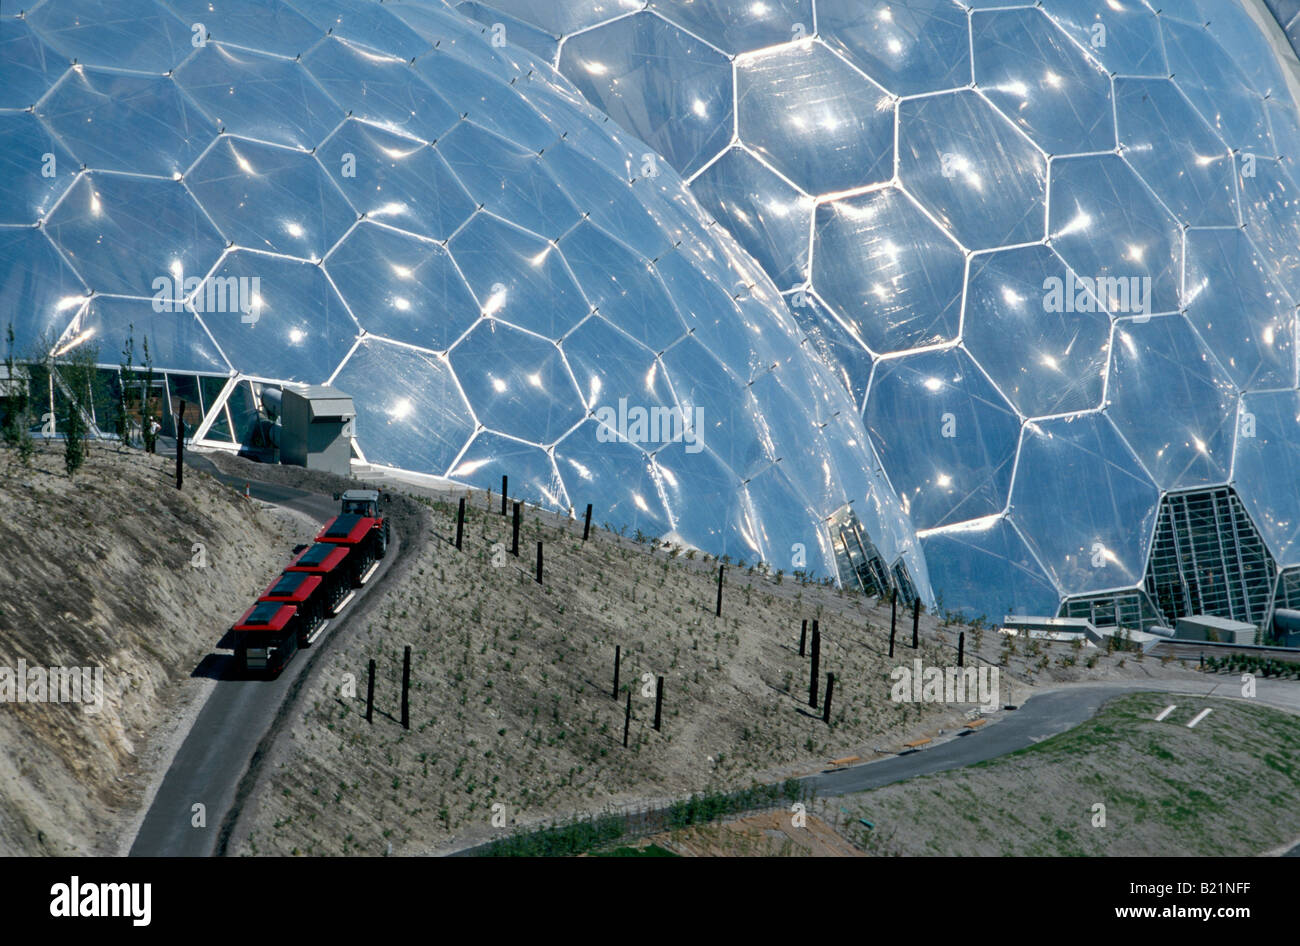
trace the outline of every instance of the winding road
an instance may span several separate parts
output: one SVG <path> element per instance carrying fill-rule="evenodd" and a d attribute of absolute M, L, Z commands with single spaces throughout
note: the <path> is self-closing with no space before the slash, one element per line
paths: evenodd
<path fill-rule="evenodd" d="M 301 651 L 275 680 L 235 679 L 231 673 L 234 656 L 208 656 L 193 675 L 213 677 L 218 680 L 177 752 L 141 824 L 129 852 L 130 856 L 209 856 L 217 853 L 222 829 L 237 806 L 239 787 L 260 744 L 276 723 L 278 715 L 320 652 L 321 644 L 344 629 L 359 600 L 376 586 L 400 551 L 396 533 L 375 574 L 314 646 Z M 247 481 L 251 497 L 307 514 L 322 524 L 338 512 L 337 502 L 330 497 L 280 485 L 227 476 L 205 458 L 191 454 L 186 463 L 241 491 Z M 195 804 L 204 806 L 204 826 L 195 826 Z"/>

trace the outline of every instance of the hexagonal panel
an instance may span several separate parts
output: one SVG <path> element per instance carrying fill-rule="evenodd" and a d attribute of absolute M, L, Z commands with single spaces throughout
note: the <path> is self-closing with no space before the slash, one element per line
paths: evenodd
<path fill-rule="evenodd" d="M 39 4 L 26 15 L 27 22 L 48 45 L 84 66 L 117 68 L 162 74 L 174 68 L 193 51 L 191 27 L 154 0 L 60 0 L 60 2 Z"/>
<path fill-rule="evenodd" d="M 1300 286 L 1300 191 L 1281 161 L 1257 158 L 1253 163 L 1254 176 L 1238 175 L 1243 221 L 1253 241 L 1260 249 L 1267 272 L 1287 288 Z M 1292 288 L 1291 295 L 1293 300 L 1300 295 Z"/>
<path fill-rule="evenodd" d="M 188 169 L 216 135 L 216 127 L 178 88 L 169 77 L 126 76 L 94 69 L 72 68 L 51 91 L 35 112 L 64 140 L 80 161 L 92 169 L 167 176 L 179 175 Z"/>
<path fill-rule="evenodd" d="M 444 475 L 475 430 L 473 419 L 446 359 L 372 338 L 365 338 L 335 375 L 332 384 L 352 395 L 357 412 L 358 439 L 369 460 L 402 468 Z"/>
<path fill-rule="evenodd" d="M 577 226 L 560 241 L 559 247 L 580 285 L 584 296 L 600 315 L 654 352 L 662 351 L 685 334 L 686 328 L 675 314 L 671 301 L 650 261 L 641 259 L 590 222 Z"/>
<path fill-rule="evenodd" d="M 559 67 L 586 98 L 664 157 L 682 175 L 692 174 L 729 143 L 733 131 L 732 66 L 724 55 L 657 16 L 641 13 L 569 38 L 561 48 Z"/>
<path fill-rule="evenodd" d="M 228 255 L 190 302 L 224 352 L 235 352 L 239 371 L 267 378 L 322 384 L 343 360 L 360 331 L 319 265 L 239 250 Z M 252 305 L 235 307 L 218 294 L 209 294 L 208 285 L 238 287 L 240 301 L 251 297 Z"/>
<path fill-rule="evenodd" d="M 653 479 L 651 461 L 639 447 L 625 442 L 607 440 L 608 433 L 597 433 L 598 423 L 589 419 L 556 444 L 554 459 L 567 493 L 579 511 L 600 492 L 602 500 L 609 503 L 609 521 L 628 522 L 629 535 L 638 532 L 656 536 L 666 534 L 672 526 Z"/>
<path fill-rule="evenodd" d="M 0 112 L 0 139 L 12 146 L 0 152 L 0 225 L 30 226 L 40 221 L 64 192 L 70 187 L 78 172 L 78 164 L 73 156 L 32 113 L 25 112 Z"/>
<path fill-rule="evenodd" d="M 625 399 L 630 408 L 640 407 L 648 411 L 677 408 L 677 404 L 662 365 L 651 351 L 597 315 L 582 323 L 561 341 L 560 346 L 589 412 L 608 406 L 617 412 L 619 399 Z"/>
<path fill-rule="evenodd" d="M 698 0 L 685 4 L 675 0 L 649 0 L 648 8 L 696 34 L 729 54 L 736 54 L 782 43 L 811 34 L 813 30 L 813 0 L 776 0 L 756 4 L 748 0 Z"/>
<path fill-rule="evenodd" d="M 560 351 L 553 342 L 485 318 L 449 352 L 451 363 L 478 421 L 490 429 L 536 443 L 551 444 L 579 422 L 585 414 L 580 394 L 566 368 Z"/>
<path fill-rule="evenodd" d="M 304 52 L 321 38 L 323 30 L 311 23 L 282 0 L 168 0 L 169 6 L 189 24 L 202 23 L 211 40 L 219 43 L 228 39 L 248 43 L 250 37 L 256 37 L 257 46 L 261 50 L 291 59 Z"/>
<path fill-rule="evenodd" d="M 919 531 L 996 514 L 1005 508 L 1020 424 L 1016 414 L 963 350 L 952 349 L 907 356 L 877 363 L 863 417 L 890 480 Z"/>
<path fill-rule="evenodd" d="M 571 503 L 552 457 L 546 450 L 490 431 L 482 431 L 474 439 L 449 472 L 449 476 L 461 480 L 473 478 L 481 482 L 499 482 L 503 474 L 509 476 L 511 494 L 524 502 L 548 507 L 566 509 Z"/>
<path fill-rule="evenodd" d="M 1191 230 L 1186 235 L 1186 268 L 1183 301 L 1188 319 L 1238 388 L 1245 390 L 1292 386 L 1295 382 L 1295 352 L 1296 310 L 1293 302 L 1273 278 L 1246 231 L 1235 229 Z"/>
<path fill-rule="evenodd" d="M 1125 320 L 1116 324 L 1105 411 L 1162 488 L 1173 489 L 1227 482 L 1230 469 L 1236 390 L 1181 315 L 1152 318 L 1146 322 Z"/>
<path fill-rule="evenodd" d="M 175 82 L 212 117 L 218 128 L 234 135 L 305 150 L 315 147 L 343 120 L 344 110 L 325 93 L 300 62 L 273 57 L 250 50 L 223 46 L 214 42 L 198 50 L 175 73 Z"/>
<path fill-rule="evenodd" d="M 932 585 L 943 590 L 942 608 L 972 618 L 983 616 L 988 623 L 997 624 L 1007 615 L 1054 615 L 1061 596 L 1009 520 L 1003 517 L 995 517 L 924 536 L 921 541 L 930 569 Z"/>
<path fill-rule="evenodd" d="M 917 0 L 904 4 L 883 0 L 819 0 L 817 6 L 819 34 L 883 86 L 897 95 L 910 95 L 966 86 L 971 82 L 970 39 L 966 13 L 956 0 Z"/>
<path fill-rule="evenodd" d="M 761 557 L 757 528 L 740 478 L 706 448 L 698 453 L 688 453 L 684 444 L 678 443 L 659 450 L 653 457 L 654 476 L 676 532 L 685 527 L 700 530 L 715 545 L 734 560 L 745 558 L 752 562 Z"/>
<path fill-rule="evenodd" d="M 356 220 L 344 197 L 312 154 L 224 136 L 205 154 L 187 178 L 187 184 L 225 236 L 238 245 L 318 261 Z M 268 205 L 276 208 L 274 215 L 263 212 Z"/>
<path fill-rule="evenodd" d="M 1164 17 L 1160 23 L 1173 79 L 1206 121 L 1214 128 L 1231 149 L 1268 155 L 1274 153 L 1263 103 L 1263 97 L 1252 89 L 1241 71 L 1205 27 L 1189 25 Z"/>
<path fill-rule="evenodd" d="M 362 326 L 369 332 L 406 343 L 443 352 L 479 318 L 479 306 L 447 251 L 440 244 L 363 221 L 329 254 L 324 267 Z"/>
<path fill-rule="evenodd" d="M 128 337 L 132 337 L 135 352 L 142 355 L 142 345 L 147 340 L 151 358 L 156 366 L 166 366 L 169 370 L 227 373 L 231 368 L 194 312 L 185 306 L 169 313 L 156 311 L 152 300 L 132 299 L 96 295 L 76 318 L 68 335 L 74 337 L 85 335 L 88 341 L 98 345 L 98 363 L 120 362 Z"/>
<path fill-rule="evenodd" d="M 425 52 L 431 44 L 387 7 L 372 3 L 358 3 L 353 0 L 296 0 L 291 4 L 298 13 L 321 30 L 355 45 L 364 46 L 376 52 L 379 58 L 391 55 L 404 60 L 408 60 Z"/>
<path fill-rule="evenodd" d="M 16 228 L 0 227 L 0 311 L 4 312 L 4 330 L 13 324 L 16 341 L 15 358 L 23 355 L 26 348 L 44 336 L 59 337 L 86 301 L 87 289 L 63 260 L 53 245 L 39 229 L 28 227 Z"/>
<path fill-rule="evenodd" d="M 818 42 L 804 42 L 745 57 L 736 63 L 737 113 L 740 139 L 808 194 L 824 194 L 886 181 L 893 174 L 894 106 L 891 96 Z"/>
<path fill-rule="evenodd" d="M 1280 565 L 1289 566 L 1300 564 L 1300 495 L 1294 486 L 1300 479 L 1300 392 L 1290 390 L 1244 395 L 1238 420 L 1233 480 L 1241 499 Z"/>
<path fill-rule="evenodd" d="M 1141 579 L 1160 494 L 1108 420 L 1102 414 L 1092 413 L 1045 421 L 1030 422 L 1025 425 L 1011 498 L 1010 516 L 1059 588 L 1075 593 L 1135 586 Z"/>
<path fill-rule="evenodd" d="M 943 231 L 930 222 L 902 192 L 888 189 L 818 206 L 815 220 L 812 280 L 818 294 L 842 323 L 876 352 L 898 351 L 953 340 L 958 334 L 965 263 L 962 252 Z"/>
<path fill-rule="evenodd" d="M 181 183 L 169 180 L 146 179 L 99 173 L 82 174 L 48 218 L 44 230 L 61 249 L 93 291 L 147 297 L 154 295 L 157 280 L 168 280 L 179 272 L 185 277 L 204 276 L 220 256 L 224 242 Z"/>
<path fill-rule="evenodd" d="M 1109 77 L 1099 64 L 1087 58 L 1041 9 L 978 11 L 971 18 L 976 84 L 1001 111 L 1051 155 L 1108 150 L 1116 144 Z"/>
<path fill-rule="evenodd" d="M 418 58 L 413 68 L 429 86 L 444 94 L 452 108 L 463 118 L 528 150 L 538 152 L 556 142 L 558 136 L 553 128 L 524 97 L 499 76 L 475 67 L 446 51 L 434 50 Z M 438 133 L 431 130 L 426 138 Z"/>
<path fill-rule="evenodd" d="M 446 239 L 474 213 L 476 205 L 445 161 L 433 148 L 417 140 L 396 135 L 373 125 L 349 119 L 317 150 L 320 161 L 354 209 L 368 218 L 419 235 L 435 239 Z"/>
<path fill-rule="evenodd" d="M 558 339 L 587 315 L 589 307 L 558 249 L 551 243 L 489 215 L 479 213 L 448 244 L 455 262 L 477 300 L 483 314 L 552 339 Z"/>
<path fill-rule="evenodd" d="M 1181 236 L 1177 223 L 1154 198 L 1121 157 L 1110 155 L 1058 159 L 1052 162 L 1051 198 L 1049 230 L 1052 245 L 1081 278 L 1115 280 L 1102 301 L 1113 315 L 1165 312 L 1177 309 L 1182 257 Z M 1117 289 L 1129 289 L 1127 300 Z"/>
<path fill-rule="evenodd" d="M 963 245 L 973 250 L 1035 241 L 1044 237 L 1046 165 L 1043 155 L 977 93 L 961 91 L 899 103 L 899 174 L 904 184 Z"/>
<path fill-rule="evenodd" d="M 494 213 L 547 239 L 556 239 L 580 219 L 580 212 L 556 184 L 539 155 L 494 135 L 467 121 L 459 124 L 438 142 L 436 147 L 473 199 Z"/>
<path fill-rule="evenodd" d="M 962 333 L 965 346 L 1007 397 L 1026 416 L 1035 417 L 1096 408 L 1101 405 L 1110 341 L 1110 319 L 1093 296 L 1070 291 L 1078 282 L 1057 255 L 1046 247 L 1035 246 L 976 256 L 971 263 Z M 1062 289 L 1058 297 L 1050 293 L 1053 286 Z"/>
<path fill-rule="evenodd" d="M 455 4 L 456 10 L 494 31 L 493 36 L 498 35 L 495 30 L 510 44 L 524 49 L 548 63 L 555 63 L 560 37 L 551 34 L 531 23 L 503 13 L 497 8 L 479 0 L 461 0 Z"/>
<path fill-rule="evenodd" d="M 845 329 L 811 293 L 799 290 L 786 296 L 793 316 L 820 356 L 827 364 L 859 410 L 864 406 L 873 360 L 861 340 Z"/>
<path fill-rule="evenodd" d="M 1170 80 L 1115 78 L 1115 107 L 1123 156 L 1152 187 L 1183 224 L 1190 226 L 1232 226 L 1238 223 L 1233 177 L 1233 155 L 1203 121 Z"/>
<path fill-rule="evenodd" d="M 763 419 L 746 385 L 720 365 L 707 349 L 693 338 L 687 338 L 664 353 L 661 358 L 678 404 L 685 418 L 692 419 L 693 438 L 679 438 L 687 455 L 693 457 L 706 448 L 740 480 L 752 476 L 775 460 L 778 455 L 763 427 Z M 657 456 L 660 447 L 656 446 L 647 451 Z"/>
<path fill-rule="evenodd" d="M 303 59 L 303 63 L 329 96 L 353 117 L 367 120 L 406 134 L 432 141 L 456 124 L 458 114 L 439 93 L 411 68 L 408 61 L 393 55 L 381 55 L 332 36 L 315 47 Z"/>
<path fill-rule="evenodd" d="M 585 0 L 579 3 L 557 3 L 552 0 L 490 0 L 490 5 L 494 8 L 540 28 L 556 36 L 562 36 L 632 11 L 641 9 L 644 5 L 643 0 Z"/>
<path fill-rule="evenodd" d="M 807 266 L 813 199 L 802 195 L 742 148 L 732 148 L 702 172 L 693 182 L 692 191 L 696 198 L 749 252 L 779 287 L 794 285 L 804 280 Z"/>
<path fill-rule="evenodd" d="M 6 80 L 0 88 L 0 108 L 28 108 L 37 102 L 67 70 L 69 65 L 68 57 L 49 48 L 32 29 L 26 19 L 0 18 L 0 61 L 4 61 Z"/>
<path fill-rule="evenodd" d="M 1168 76 L 1169 71 L 1160 37 L 1159 21 L 1153 9 L 1140 0 L 1043 0 L 1042 7 L 1073 39 L 1110 72 L 1126 75 Z"/>

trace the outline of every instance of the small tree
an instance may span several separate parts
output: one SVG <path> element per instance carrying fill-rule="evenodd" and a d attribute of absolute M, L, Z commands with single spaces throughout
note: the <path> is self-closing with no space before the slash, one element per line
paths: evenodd
<path fill-rule="evenodd" d="M 90 415 L 93 399 L 92 389 L 95 379 L 98 350 L 95 345 L 85 345 L 78 348 L 56 368 L 67 390 L 68 402 L 68 416 L 65 428 L 65 468 L 70 478 L 83 466 L 87 455 L 87 441 L 89 429 L 86 419 Z"/>
<path fill-rule="evenodd" d="M 142 400 L 141 413 L 142 434 L 147 453 L 156 453 L 157 434 L 152 429 L 153 424 L 152 409 L 150 402 L 150 395 L 152 390 L 153 374 L 152 362 L 147 335 L 142 341 L 142 346 L 144 370 L 142 378 L 143 382 L 141 396 Z"/>
<path fill-rule="evenodd" d="M 115 421 L 115 432 L 122 445 L 129 445 L 130 423 L 129 413 L 130 409 L 129 395 L 134 379 L 134 369 L 135 355 L 132 323 L 128 325 L 128 335 L 121 353 L 118 415 Z"/>
<path fill-rule="evenodd" d="M 29 465 L 34 449 L 34 444 L 29 430 L 30 418 L 28 382 L 27 374 L 17 363 L 14 357 L 15 334 L 12 323 L 8 324 L 6 336 L 7 345 L 4 363 L 6 371 L 6 390 L 7 408 L 1 433 L 6 446 L 16 449 L 20 462 L 25 466 Z"/>

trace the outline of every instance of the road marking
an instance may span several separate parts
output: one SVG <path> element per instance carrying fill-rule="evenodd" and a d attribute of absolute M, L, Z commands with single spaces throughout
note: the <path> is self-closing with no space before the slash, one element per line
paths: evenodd
<path fill-rule="evenodd" d="M 1204 718 L 1214 711 L 1210 708 L 1207 708 L 1198 714 L 1187 723 L 1187 728 L 1193 728 Z"/>
<path fill-rule="evenodd" d="M 1162 721 L 1168 717 L 1169 715 L 1177 706 L 1176 704 L 1170 704 L 1155 717 L 1155 721 Z"/>

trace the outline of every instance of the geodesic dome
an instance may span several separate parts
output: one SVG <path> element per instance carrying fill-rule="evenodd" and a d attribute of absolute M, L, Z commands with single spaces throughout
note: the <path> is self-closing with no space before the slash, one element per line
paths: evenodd
<path fill-rule="evenodd" d="M 114 366 L 126 339 L 149 340 L 167 427 L 184 399 L 196 442 L 234 449 L 249 431 L 265 387 L 294 382 L 334 384 L 355 398 L 358 456 L 369 462 L 491 487 L 508 474 L 513 495 L 563 511 L 593 503 L 597 522 L 687 542 L 714 553 L 830 577 L 839 573 L 827 521 L 851 528 L 908 587 L 930 600 L 926 571 L 907 518 L 885 482 L 854 406 L 806 340 L 767 276 L 700 209 L 671 168 L 644 165 L 645 146 L 619 131 L 549 67 L 434 0 L 38 0 L 24 10 L 0 12 L 0 168 L 0 306 L 23 345 L 47 335 L 60 356 L 97 344 L 100 364 Z"/>
<path fill-rule="evenodd" d="M 946 607 L 998 619 L 1007 612 L 1085 616 L 1102 624 L 1170 622 L 1186 613 L 1211 613 L 1264 624 L 1275 607 L 1300 607 L 1297 391 L 1296 304 L 1300 297 L 1297 63 L 1264 6 L 1251 0 L 1041 0 L 781 0 L 743 1 L 477 0 L 459 7 L 479 22 L 549 60 L 591 100 L 683 175 L 695 196 L 769 274 L 859 410 L 888 477 L 921 538 L 933 585 Z M 1295 32 L 1296 4 L 1270 0 L 1279 18 Z"/>

